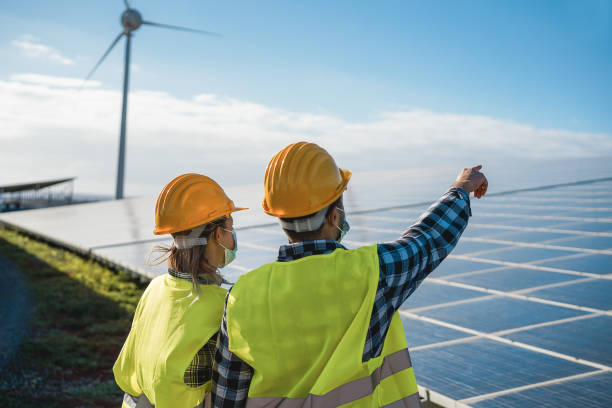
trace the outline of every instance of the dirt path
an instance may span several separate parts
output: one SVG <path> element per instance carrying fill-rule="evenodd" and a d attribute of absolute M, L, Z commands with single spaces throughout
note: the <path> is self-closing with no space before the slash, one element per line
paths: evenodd
<path fill-rule="evenodd" d="M 28 325 L 31 314 L 31 302 L 27 287 L 22 274 L 11 262 L 0 256 L 0 370 L 10 361 L 21 342 L 23 338 L 28 332 Z"/>

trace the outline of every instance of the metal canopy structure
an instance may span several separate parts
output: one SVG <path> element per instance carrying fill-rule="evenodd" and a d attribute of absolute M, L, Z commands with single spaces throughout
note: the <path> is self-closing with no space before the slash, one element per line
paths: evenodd
<path fill-rule="evenodd" d="M 19 184 L 15 184 L 0 186 L 0 192 L 9 193 L 24 191 L 33 190 L 38 190 L 44 188 L 49 187 L 60 184 L 75 181 L 75 177 L 59 179 L 44 181 L 31 182 Z"/>
<path fill-rule="evenodd" d="M 40 208 L 71 204 L 73 196 L 73 182 L 76 177 L 67 178 L 32 182 L 0 186 L 0 212 L 5 211 Z"/>
<path fill-rule="evenodd" d="M 612 406 L 612 269 L 612 178 L 537 188 L 517 188 L 512 191 L 492 191 L 484 201 L 472 200 L 473 218 L 455 250 L 422 284 L 400 309 L 421 395 L 444 407 L 605 407 Z M 0 222 L 147 278 L 166 272 L 164 266 L 150 267 L 143 264 L 153 245 L 170 241 L 152 235 L 154 198 L 147 198 L 104 202 L 0 215 Z M 360 188 L 360 176 L 355 174 L 354 187 L 345 197 L 351 229 L 344 242 L 350 248 L 394 239 L 419 216 L 436 194 L 431 189 L 420 195 L 412 191 L 394 191 L 385 196 L 379 182 Z M 260 211 L 261 185 L 225 189 L 237 205 L 251 207 L 251 211 L 236 214 L 239 248 L 237 260 L 222 271 L 228 280 L 235 281 L 242 274 L 276 258 L 279 246 L 287 240 L 275 221 Z M 382 202 L 387 209 L 376 209 Z"/>

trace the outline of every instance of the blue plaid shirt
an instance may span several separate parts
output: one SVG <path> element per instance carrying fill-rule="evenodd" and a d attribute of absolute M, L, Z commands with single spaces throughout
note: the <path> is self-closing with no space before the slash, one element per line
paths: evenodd
<path fill-rule="evenodd" d="M 395 241 L 378 244 L 378 253 L 380 274 L 368 332 L 363 353 L 363 362 L 380 355 L 389 326 L 393 315 L 420 284 L 454 248 L 467 225 L 471 213 L 468 193 L 459 188 L 451 188 Z M 217 344 L 217 348 L 213 370 L 213 407 L 236 407 L 245 405 L 253 372 L 252 368 L 229 350 L 226 318 L 224 314 Z M 311 255 L 330 253 L 339 248 L 347 249 L 338 242 L 329 240 L 315 240 L 280 246 L 278 261 L 285 262 L 296 260 Z"/>

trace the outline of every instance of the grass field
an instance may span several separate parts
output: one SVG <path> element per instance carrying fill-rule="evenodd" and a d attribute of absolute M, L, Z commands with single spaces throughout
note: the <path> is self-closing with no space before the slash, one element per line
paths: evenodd
<path fill-rule="evenodd" d="M 113 271 L 95 262 L 35 240 L 8 229 L 0 229 L 0 253 L 24 273 L 33 303 L 30 333 L 11 362 L 0 372 L 0 406 L 5 408 L 14 407 L 118 407 L 121 403 L 122 393 L 115 384 L 112 373 L 112 367 L 130 327 L 133 313 L 142 292 L 147 285 L 138 282 L 125 273 Z"/>

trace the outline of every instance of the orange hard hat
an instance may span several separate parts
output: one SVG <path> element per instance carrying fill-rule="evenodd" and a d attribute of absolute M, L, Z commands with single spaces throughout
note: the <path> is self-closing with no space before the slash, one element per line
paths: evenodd
<path fill-rule="evenodd" d="M 233 203 L 218 184 L 210 178 L 199 174 L 190 173 L 178 176 L 166 185 L 158 197 L 155 210 L 155 225 L 154 234 L 158 235 L 178 232 L 190 229 L 207 223 L 223 216 L 227 216 L 233 212 L 248 209 L 235 207 Z"/>
<path fill-rule="evenodd" d="M 300 217 L 312 214 L 328 206 L 338 199 L 346 189 L 351 175 L 350 171 L 338 168 L 332 156 L 324 149 L 314 143 L 298 142 L 288 146 L 275 155 L 269 162 L 265 175 L 265 195 L 262 205 L 265 212 L 270 215 L 281 218 L 291 218 Z"/>

